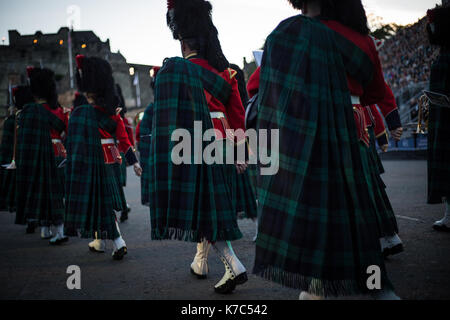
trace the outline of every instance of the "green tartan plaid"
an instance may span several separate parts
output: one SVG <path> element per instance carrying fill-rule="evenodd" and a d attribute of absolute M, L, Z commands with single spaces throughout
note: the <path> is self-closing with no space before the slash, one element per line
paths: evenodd
<path fill-rule="evenodd" d="M 156 82 L 156 91 L 153 115 L 152 135 L 148 165 L 149 173 L 150 212 L 152 233 L 152 239 L 160 240 L 171 239 L 198 242 L 205 238 L 210 241 L 236 240 L 243 237 L 237 224 L 236 205 L 233 190 L 232 170 L 236 170 L 234 165 L 207 164 L 188 164 L 174 165 L 171 159 L 171 152 L 177 143 L 170 140 L 174 129 L 186 129 L 194 138 L 194 121 L 202 122 L 204 131 L 213 127 L 205 97 L 204 90 L 222 101 L 227 101 L 226 92 L 230 93 L 230 87 L 224 79 L 205 69 L 181 58 L 172 58 L 167 60 L 158 74 Z M 210 143 L 202 142 L 202 151 Z M 192 161 L 195 153 L 192 152 Z"/>
<path fill-rule="evenodd" d="M 16 170 L 6 170 L 2 165 L 10 164 L 13 158 L 14 146 L 15 122 L 16 118 L 15 115 L 10 115 L 4 122 L 2 139 L 0 149 L 0 211 L 4 211 L 8 210 L 12 213 L 15 209 L 15 182 Z"/>
<path fill-rule="evenodd" d="M 120 205 L 119 184 L 112 165 L 105 165 L 99 130 L 100 123 L 109 121 L 100 119 L 92 106 L 85 105 L 76 108 L 72 113 L 69 123 L 68 133 L 66 143 L 67 153 L 66 176 L 66 200 L 65 231 L 68 236 L 80 236 L 84 238 L 92 238 L 97 237 L 103 239 L 115 239 L 120 235 L 117 229 L 114 211 L 123 209 Z"/>
<path fill-rule="evenodd" d="M 384 168 L 383 166 L 375 145 L 375 135 L 373 127 L 369 127 L 370 144 L 370 148 L 362 148 L 361 153 L 366 164 L 365 167 L 370 178 L 368 181 L 373 191 L 376 208 L 378 222 L 380 233 L 380 238 L 385 237 L 392 236 L 399 233 L 398 225 L 395 214 L 386 191 L 386 186 L 380 175 L 384 173 Z"/>
<path fill-rule="evenodd" d="M 127 208 L 127 203 L 124 191 L 123 176 L 123 166 L 126 161 L 123 153 L 121 153 L 122 159 L 123 159 L 122 164 L 117 163 L 108 165 L 105 167 L 111 167 L 111 171 L 112 173 L 115 177 L 115 183 L 117 184 L 117 188 L 114 188 L 114 190 L 113 194 L 118 196 L 115 202 L 115 208 L 122 208 L 118 211 L 126 210 L 124 209 Z M 125 173 L 126 171 L 126 163 L 125 165 Z"/>
<path fill-rule="evenodd" d="M 242 218 L 255 219 L 257 216 L 257 209 L 256 194 L 254 190 L 251 179 L 250 174 L 250 167 L 242 174 L 235 174 L 237 180 L 236 185 L 236 191 L 237 211 L 239 215 L 238 217 Z"/>
<path fill-rule="evenodd" d="M 450 199 L 450 109 L 436 106 L 430 106 L 428 129 L 428 204 L 442 203 L 444 197 Z M 430 91 L 444 94 L 450 97 L 450 52 L 442 52 L 432 67 L 430 81 Z"/>
<path fill-rule="evenodd" d="M 272 176 L 259 176 L 258 181 L 258 200 L 259 232 L 257 241 L 254 273 L 277 283 L 323 296 L 367 293 L 367 268 L 372 265 L 378 265 L 382 271 L 382 289 L 392 288 L 387 276 L 379 242 L 377 222 L 372 192 L 367 182 L 368 176 L 363 166 L 346 75 L 350 74 L 364 84 L 370 83 L 373 67 L 369 59 L 360 49 L 315 19 L 298 15 L 282 22 L 267 39 L 262 64 L 259 97 L 259 109 L 257 127 L 261 129 L 279 129 L 280 138 L 279 155 L 279 172 Z"/>
<path fill-rule="evenodd" d="M 64 188 L 60 185 L 60 181 L 58 177 L 57 166 L 50 134 L 50 130 L 54 129 L 59 131 L 64 130 L 65 125 L 61 120 L 48 111 L 41 104 L 30 104 L 25 106 L 19 115 L 18 122 L 19 127 L 18 132 L 17 148 L 16 193 L 16 210 L 17 208 L 16 221 L 17 224 L 25 224 L 30 221 L 37 221 L 41 226 L 59 225 L 64 222 L 64 206 L 63 202 L 64 194 Z"/>
<path fill-rule="evenodd" d="M 363 162 L 363 166 L 369 187 L 373 194 L 372 200 L 375 205 L 377 222 L 378 222 L 379 236 L 380 238 L 385 237 L 392 236 L 399 233 L 397 222 L 395 215 L 386 191 L 386 187 L 380 176 L 377 165 L 376 159 L 370 148 L 367 147 L 361 144 L 360 146 L 361 154 Z"/>
<path fill-rule="evenodd" d="M 127 165 L 125 159 L 125 154 L 121 152 L 120 154 L 123 160 L 121 165 L 120 166 L 120 179 L 119 179 L 121 187 L 126 187 L 127 181 Z"/>
<path fill-rule="evenodd" d="M 385 174 L 385 170 L 380 157 L 377 150 L 376 145 L 376 139 L 374 130 L 373 126 L 371 126 L 367 129 L 369 130 L 370 144 L 370 151 L 372 154 L 371 156 L 375 162 L 375 167 L 379 175 Z"/>
<path fill-rule="evenodd" d="M 140 141 L 138 146 L 139 148 L 140 159 L 141 165 L 143 170 L 141 178 L 141 201 L 142 205 L 149 206 L 149 186 L 150 182 L 149 177 L 149 155 L 151 139 L 152 124 L 153 114 L 153 103 L 148 106 L 144 112 L 143 118 L 140 124 Z"/>

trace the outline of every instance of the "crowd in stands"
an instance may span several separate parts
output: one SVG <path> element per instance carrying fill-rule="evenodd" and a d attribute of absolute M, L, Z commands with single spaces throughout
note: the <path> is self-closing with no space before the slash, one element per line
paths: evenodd
<path fill-rule="evenodd" d="M 433 61 L 437 58 L 439 51 L 437 47 L 432 47 L 429 43 L 426 31 L 426 17 L 414 24 L 403 28 L 398 31 L 396 35 L 386 40 L 384 45 L 380 51 L 380 55 L 386 80 L 391 87 L 395 94 L 400 93 L 403 89 L 411 84 L 424 82 L 428 82 Z"/>

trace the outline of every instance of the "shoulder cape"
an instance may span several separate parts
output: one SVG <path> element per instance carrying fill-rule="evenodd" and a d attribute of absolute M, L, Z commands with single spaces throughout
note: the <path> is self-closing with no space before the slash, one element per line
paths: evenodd
<path fill-rule="evenodd" d="M 95 109 L 91 105 L 78 106 L 73 112 L 70 119 L 66 144 L 67 153 L 66 176 L 66 213 L 65 230 L 67 235 L 72 236 L 80 235 L 85 238 L 94 238 L 96 234 L 98 238 L 114 239 L 118 236 L 113 216 L 113 203 L 112 196 L 107 183 L 107 176 L 99 130 L 99 123 Z"/>
<path fill-rule="evenodd" d="M 368 57 L 358 47 L 347 41 L 318 21 L 302 16 L 296 16 L 283 21 L 267 39 L 262 63 L 259 96 L 260 101 L 257 125 L 259 129 L 278 129 L 280 145 L 278 158 L 279 168 L 277 175 L 261 176 L 258 182 L 258 194 L 260 219 L 254 273 L 287 286 L 325 296 L 366 292 L 367 266 L 378 265 L 382 270 L 382 282 L 384 286 L 389 285 L 380 251 L 374 208 L 363 167 L 360 147 L 357 137 L 350 95 L 347 85 L 346 73 L 358 77 L 366 84 L 370 74 Z"/>
<path fill-rule="evenodd" d="M 17 216 L 16 223 L 25 224 L 27 220 L 34 220 L 39 222 L 43 225 L 53 224 L 57 225 L 63 222 L 64 209 L 63 205 L 64 189 L 59 182 L 55 158 L 51 139 L 50 130 L 60 128 L 60 120 L 55 117 L 40 104 L 30 104 L 25 106 L 19 116 L 18 120 L 17 159 L 16 188 Z"/>
<path fill-rule="evenodd" d="M 226 240 L 235 240 L 242 236 L 237 225 L 232 191 L 227 183 L 226 169 L 224 165 L 188 164 L 174 165 L 171 159 L 173 147 L 179 143 L 171 141 L 172 134 L 175 129 L 186 129 L 191 135 L 192 164 L 194 157 L 194 121 L 201 121 L 203 131 L 213 128 L 204 92 L 206 90 L 215 97 L 222 100 L 227 100 L 229 84 L 221 77 L 181 58 L 168 59 L 158 74 L 156 85 L 151 144 L 148 164 L 149 174 L 150 213 L 153 239 L 172 239 L 192 241 L 197 242 L 204 238 L 211 241 Z M 202 150 L 210 143 L 201 142 Z"/>

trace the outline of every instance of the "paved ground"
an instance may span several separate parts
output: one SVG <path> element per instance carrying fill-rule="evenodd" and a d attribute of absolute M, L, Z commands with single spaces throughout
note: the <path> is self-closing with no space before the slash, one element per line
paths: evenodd
<path fill-rule="evenodd" d="M 210 262 L 211 273 L 209 279 L 201 281 L 194 279 L 189 273 L 189 265 L 195 253 L 195 245 L 173 241 L 155 242 L 150 240 L 149 211 L 140 205 L 140 191 L 137 178 L 129 171 L 129 186 L 125 189 L 132 208 L 130 220 L 121 227 L 130 252 L 123 262 L 115 262 L 111 258 L 112 245 L 109 241 L 107 254 L 92 254 L 87 249 L 87 240 L 72 238 L 68 244 L 57 248 L 48 246 L 46 241 L 40 240 L 39 234 L 25 235 L 25 227 L 13 225 L 14 215 L 0 212 L 0 299 L 219 299 L 297 299 L 299 293 L 253 276 L 232 295 L 224 297 L 214 294 L 213 285 L 222 277 L 223 267 L 212 251 Z M 384 177 L 392 203 L 397 214 L 402 237 L 407 251 L 387 261 L 387 269 L 398 294 L 405 299 L 450 299 L 450 234 L 435 233 L 431 227 L 433 222 L 441 218 L 444 209 L 443 205 L 426 206 L 426 161 L 384 161 L 387 172 Z M 235 250 L 248 269 L 252 268 L 254 256 L 254 245 L 251 240 L 254 233 L 254 223 L 243 220 L 240 225 L 244 235 L 243 239 L 235 243 Z M 81 266 L 82 290 L 69 291 L 66 286 L 66 270 L 69 265 Z"/>

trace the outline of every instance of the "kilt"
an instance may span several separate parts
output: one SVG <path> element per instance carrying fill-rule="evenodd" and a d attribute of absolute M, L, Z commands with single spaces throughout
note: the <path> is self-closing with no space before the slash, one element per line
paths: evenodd
<path fill-rule="evenodd" d="M 56 164 L 57 170 L 57 177 L 59 186 L 63 189 L 61 190 L 65 190 L 65 168 L 63 167 L 59 168 L 59 165 L 66 159 L 63 157 L 55 157 Z M 65 192 L 64 195 L 65 197 Z"/>
<path fill-rule="evenodd" d="M 150 182 L 149 177 L 149 169 L 148 165 L 149 155 L 148 156 L 150 145 L 150 137 L 141 137 L 139 144 L 140 154 L 140 158 L 142 169 L 143 169 L 141 177 L 141 203 L 145 206 L 149 206 L 149 186 Z"/>
<path fill-rule="evenodd" d="M 239 218 L 244 218 L 253 219 L 257 218 L 257 206 L 256 197 L 249 172 L 250 170 L 249 168 L 242 174 L 237 174 L 236 169 L 234 174 L 236 177 L 236 190 L 237 212 Z"/>
<path fill-rule="evenodd" d="M 155 240 L 165 240 L 169 239 L 196 242 L 200 242 L 204 239 L 213 242 L 217 241 L 236 240 L 242 237 L 237 223 L 236 206 L 233 189 L 233 175 L 234 165 L 215 164 L 195 164 L 193 151 L 189 156 L 191 163 L 174 164 L 171 155 L 173 148 L 178 144 L 171 140 L 174 129 L 184 129 L 194 137 L 194 120 L 202 124 L 202 131 L 213 128 L 211 119 L 204 92 L 205 89 L 212 95 L 219 98 L 226 92 L 230 92 L 229 86 L 224 79 L 186 60 L 179 58 L 172 58 L 167 60 L 158 74 L 156 83 L 151 144 L 148 163 L 149 173 L 150 214 L 151 220 L 151 237 Z M 205 150 L 209 143 L 199 141 L 201 150 Z M 194 138 L 187 144 L 194 151 Z"/>
<path fill-rule="evenodd" d="M 122 164 L 117 163 L 111 164 L 106 164 L 107 173 L 107 177 L 108 181 L 107 185 L 111 185 L 111 193 L 113 197 L 113 202 L 114 210 L 119 211 L 125 210 L 127 207 L 127 203 L 124 191 L 123 179 L 123 166 L 126 161 L 124 156 L 122 154 L 122 160 L 123 158 Z M 125 173 L 126 171 L 126 164 L 125 166 Z"/>
<path fill-rule="evenodd" d="M 16 170 L 7 170 L 3 167 L 0 167 L 0 211 L 7 211 L 14 212 L 15 208 L 15 184 Z M 15 121 L 15 114 L 7 118 L 4 122 L 2 140 L 0 148 L 0 166 L 2 166 L 11 163 L 13 157 L 14 147 Z"/>
<path fill-rule="evenodd" d="M 65 233 L 70 236 L 80 236 L 84 238 L 92 238 L 97 237 L 101 239 L 115 239 L 120 236 L 116 224 L 115 210 L 123 210 L 120 193 L 122 189 L 119 185 L 118 177 L 112 165 L 105 165 L 99 129 L 99 121 L 93 106 L 85 105 L 76 108 L 71 114 L 66 142 L 67 154 L 66 177 L 66 201 L 65 224 Z"/>
<path fill-rule="evenodd" d="M 150 168 L 148 167 L 149 155 L 151 140 L 150 136 L 152 128 L 153 108 L 153 104 L 150 104 L 146 109 L 142 120 L 140 124 L 140 136 L 141 134 L 139 145 L 138 144 L 141 165 L 143 170 L 141 178 L 141 203 L 145 206 L 149 206 L 149 182 L 150 184 L 149 176 L 149 172 Z"/>
<path fill-rule="evenodd" d="M 392 236 L 399 232 L 396 218 L 386 191 L 386 187 L 380 176 L 377 165 L 378 154 L 375 156 L 370 147 L 361 144 L 360 147 L 363 166 L 369 187 L 372 192 L 373 196 L 372 200 L 376 208 L 377 226 L 379 231 L 379 236 L 380 238 Z"/>
<path fill-rule="evenodd" d="M 125 154 L 121 152 L 120 154 L 123 160 L 121 164 L 120 165 L 120 184 L 122 187 L 126 187 L 127 181 L 127 165 L 125 159 Z"/>
<path fill-rule="evenodd" d="M 375 132 L 373 126 L 369 126 L 368 129 L 370 141 L 370 149 L 371 157 L 373 158 L 375 167 L 375 168 L 380 176 L 381 175 L 385 173 L 385 170 L 380 157 L 377 150 L 376 145 L 376 141 Z"/>
<path fill-rule="evenodd" d="M 368 278 L 367 269 L 373 265 L 379 266 L 381 271 L 381 284 L 383 289 L 392 288 L 386 272 L 379 241 L 379 235 L 372 191 L 367 182 L 368 176 L 363 164 L 347 82 L 346 73 L 356 78 L 365 85 L 372 79 L 373 65 L 368 57 L 352 43 L 314 19 L 297 15 L 282 22 L 267 39 L 261 68 L 260 95 L 257 129 L 279 130 L 279 150 L 259 150 L 268 154 L 274 154 L 280 170 L 274 175 L 258 176 L 258 208 L 259 228 L 253 273 L 283 285 L 322 296 L 352 295 L 369 292 L 366 283 Z"/>
<path fill-rule="evenodd" d="M 428 203 L 433 204 L 442 203 L 443 198 L 450 198 L 450 109 L 441 107 L 430 106 L 428 126 Z M 436 92 L 450 96 L 450 53 L 447 52 L 440 55 L 432 67 L 430 81 L 430 91 Z"/>
<path fill-rule="evenodd" d="M 50 135 L 50 129 L 53 128 L 53 118 L 49 117 L 49 113 L 41 104 L 30 104 L 25 106 L 19 116 L 18 122 L 19 126 L 17 144 L 17 148 L 16 191 L 16 224 L 25 224 L 28 222 L 37 222 L 42 226 L 59 225 L 64 222 L 64 206 L 63 202 L 64 194 L 64 189 L 60 185 L 52 143 Z"/>

